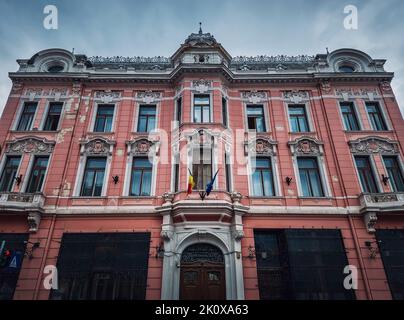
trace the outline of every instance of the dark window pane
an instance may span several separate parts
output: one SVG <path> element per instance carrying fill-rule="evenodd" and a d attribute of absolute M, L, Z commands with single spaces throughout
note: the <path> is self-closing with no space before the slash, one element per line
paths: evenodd
<path fill-rule="evenodd" d="M 342 115 L 344 123 L 345 129 L 351 131 L 355 131 L 359 130 L 359 126 L 354 107 L 353 103 L 347 102 L 349 103 L 343 102 L 340 105 Z"/>
<path fill-rule="evenodd" d="M 404 230 L 394 230 L 380 229 L 376 231 L 376 235 L 379 245 L 384 267 L 387 277 L 388 283 L 394 300 L 404 300 Z"/>
<path fill-rule="evenodd" d="M 266 130 L 265 127 L 265 121 L 264 110 L 262 105 L 257 106 L 253 105 L 247 105 L 247 117 L 248 129 L 251 130 L 255 130 L 258 132 L 263 132 Z"/>
<path fill-rule="evenodd" d="M 149 158 L 144 158 L 136 157 L 133 159 L 131 180 L 131 185 L 130 196 L 151 196 L 152 169 L 152 163 L 150 163 Z"/>
<path fill-rule="evenodd" d="M 49 109 L 45 124 L 43 130 L 48 131 L 56 131 L 58 128 L 60 118 L 63 105 L 63 103 L 57 103 L 53 102 L 49 104 Z"/>
<path fill-rule="evenodd" d="M 177 103 L 177 112 L 176 119 L 179 123 L 180 125 L 182 122 L 182 98 L 178 98 Z"/>
<path fill-rule="evenodd" d="M 393 191 L 398 192 L 404 192 L 404 180 L 402 171 L 401 167 L 399 163 L 399 158 L 395 156 L 384 156 L 383 158 L 387 172 L 387 175 L 391 184 Z"/>
<path fill-rule="evenodd" d="M 103 105 L 99 104 L 97 108 L 97 112 L 94 129 L 94 132 L 111 132 L 112 128 L 112 124 L 114 113 L 114 105 Z"/>
<path fill-rule="evenodd" d="M 324 193 L 322 183 L 318 166 L 317 159 L 315 158 L 309 158 L 303 157 L 305 158 L 298 158 L 298 164 L 300 181 L 302 190 L 303 196 L 310 197 L 323 197 Z"/>
<path fill-rule="evenodd" d="M 366 107 L 369 117 L 373 130 L 380 131 L 387 130 L 387 127 L 383 116 L 378 103 L 374 103 L 366 102 Z"/>
<path fill-rule="evenodd" d="M 195 148 L 193 151 L 193 163 L 192 172 L 194 179 L 195 184 L 194 189 L 199 190 L 205 189 L 207 184 L 211 181 L 212 177 L 212 150 L 209 148 Z"/>
<path fill-rule="evenodd" d="M 283 299 L 314 300 L 332 300 L 355 299 L 354 290 L 346 290 L 343 286 L 344 275 L 343 270 L 348 263 L 341 235 L 339 230 L 317 230 L 289 229 L 268 231 L 262 230 L 254 230 L 255 248 L 260 299 L 270 299 L 274 300 Z"/>
<path fill-rule="evenodd" d="M 156 127 L 156 106 L 147 106 L 141 105 L 139 111 L 138 130 L 136 131 L 141 132 L 149 132 L 155 129 Z"/>
<path fill-rule="evenodd" d="M 224 98 L 222 98 L 222 111 L 223 125 L 226 126 L 227 126 L 227 100 Z"/>
<path fill-rule="evenodd" d="M 194 114 L 194 122 L 199 123 L 207 123 L 211 122 L 210 115 L 210 96 L 208 95 L 195 95 L 194 98 L 194 104 L 193 108 Z"/>
<path fill-rule="evenodd" d="M 15 178 L 17 173 L 21 158 L 20 156 L 10 156 L 6 158 L 6 162 L 1 175 L 0 182 L 0 191 L 3 192 L 8 192 L 12 191 L 12 187 L 14 184 Z"/>
<path fill-rule="evenodd" d="M 34 102 L 30 103 L 25 103 L 20 118 L 17 128 L 17 130 L 22 131 L 27 131 L 31 130 L 31 128 L 34 118 L 37 106 L 37 102 Z"/>
<path fill-rule="evenodd" d="M 307 116 L 305 106 L 303 105 L 291 105 L 287 108 L 289 109 L 289 114 L 291 126 L 291 131 L 294 132 L 306 132 L 310 131 L 309 128 Z"/>
<path fill-rule="evenodd" d="M 49 157 L 35 157 L 32 169 L 31 170 L 28 184 L 26 192 L 31 193 L 40 192 L 42 188 L 43 182 L 45 178 L 45 174 L 47 169 L 48 161 Z"/>
<path fill-rule="evenodd" d="M 369 157 L 365 156 L 358 156 L 354 158 L 356 159 L 355 160 L 363 192 L 371 193 L 375 193 L 379 192 L 378 189 L 373 171 L 370 162 Z"/>
<path fill-rule="evenodd" d="M 26 247 L 25 241 L 29 240 L 28 239 L 28 234 L 14 233 L 0 233 L 0 246 L 4 240 L 5 244 L 4 250 L 5 249 L 11 250 L 12 256 L 19 256 L 20 264 L 15 268 L 11 268 L 7 266 L 0 268 L 0 301 L 5 300 L 12 300 L 19 276 L 20 271 L 23 260 L 25 255 Z"/>
<path fill-rule="evenodd" d="M 97 158 L 88 158 L 87 161 L 82 184 L 81 192 L 81 196 L 101 196 L 106 164 L 106 158 L 102 157 Z"/>
<path fill-rule="evenodd" d="M 59 289 L 51 291 L 51 300 L 132 300 L 145 299 L 146 293 L 150 240 L 150 233 L 89 233 L 85 234 L 65 233 L 62 239 L 60 252 L 57 264 L 59 280 Z"/>
<path fill-rule="evenodd" d="M 252 182 L 253 186 L 253 196 L 275 196 L 274 182 L 273 177 L 273 173 L 272 169 L 271 160 L 267 158 L 255 158 L 255 167 L 253 166 Z"/>

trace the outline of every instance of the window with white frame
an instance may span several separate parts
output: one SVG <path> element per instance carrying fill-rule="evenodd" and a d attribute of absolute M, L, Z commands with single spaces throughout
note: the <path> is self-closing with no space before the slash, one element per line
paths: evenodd
<path fill-rule="evenodd" d="M 266 132 L 265 119 L 264 106 L 262 105 L 247 105 L 246 107 L 247 121 L 248 129 L 250 130 L 254 130 L 257 132 Z"/>
<path fill-rule="evenodd" d="M 11 191 L 15 181 L 21 160 L 21 156 L 6 156 L 4 167 L 3 167 L 0 179 L 0 192 L 9 192 Z"/>
<path fill-rule="evenodd" d="M 194 101 L 193 102 L 193 122 L 198 123 L 210 123 L 211 121 L 211 110 L 210 99 L 210 95 L 195 94 L 193 97 Z"/>
<path fill-rule="evenodd" d="M 292 157 L 294 164 L 295 174 L 298 184 L 298 192 L 300 197 L 326 197 L 331 195 L 326 169 L 323 148 L 323 143 L 311 137 L 302 137 L 288 143 L 291 149 Z"/>
<path fill-rule="evenodd" d="M 114 115 L 115 105 L 113 104 L 98 104 L 95 119 L 93 132 L 110 132 L 112 131 Z"/>
<path fill-rule="evenodd" d="M 32 165 L 29 176 L 28 183 L 26 188 L 26 192 L 28 193 L 32 193 L 41 192 L 42 190 L 45 177 L 47 170 L 49 158 L 49 156 L 44 156 L 40 155 L 42 156 L 34 156 L 33 164 Z"/>
<path fill-rule="evenodd" d="M 340 102 L 340 107 L 343 123 L 345 130 L 350 131 L 359 131 L 360 127 L 357 115 L 354 104 L 353 102 Z"/>
<path fill-rule="evenodd" d="M 387 177 L 394 192 L 404 192 L 404 180 L 402 166 L 400 163 L 400 158 L 397 156 L 388 156 L 386 154 L 383 158 L 384 163 L 387 173 Z"/>
<path fill-rule="evenodd" d="M 370 122 L 373 130 L 377 131 L 381 131 L 388 130 L 384 116 L 379 103 L 377 102 L 366 102 L 365 104 L 369 119 Z"/>
<path fill-rule="evenodd" d="M 140 196 L 146 197 L 153 196 L 155 192 L 159 146 L 159 142 L 155 142 L 151 141 L 146 138 L 140 138 L 136 140 L 127 142 L 127 150 L 128 154 L 124 190 L 124 195 L 127 196 L 142 197 Z"/>
<path fill-rule="evenodd" d="M 378 193 L 379 191 L 377 184 L 376 179 L 372 165 L 370 160 L 370 156 L 354 156 L 356 168 L 358 173 L 358 175 L 362 189 L 363 192 L 370 193 Z"/>
<path fill-rule="evenodd" d="M 44 131 L 54 131 L 58 130 L 61 114 L 63 107 L 63 102 L 50 102 L 48 108 L 48 110 L 45 122 L 43 128 Z"/>
<path fill-rule="evenodd" d="M 16 129 L 18 131 L 30 131 L 32 128 L 37 108 L 38 102 L 25 102 L 22 109 Z"/>
<path fill-rule="evenodd" d="M 304 104 L 292 104 L 288 106 L 288 109 L 290 125 L 291 132 L 309 132 L 310 130 L 309 122 L 306 107 Z"/>
<path fill-rule="evenodd" d="M 155 129 L 156 127 L 156 105 L 140 105 L 139 108 L 137 132 L 149 132 Z"/>
<path fill-rule="evenodd" d="M 89 140 L 84 140 L 79 143 L 81 144 L 79 165 L 74 192 L 74 196 L 90 197 L 103 196 L 106 194 L 107 183 L 108 179 L 113 147 L 115 142 L 100 137 L 96 137 Z"/>
<path fill-rule="evenodd" d="M 276 143 L 268 138 L 260 137 L 244 143 L 245 151 L 245 155 L 249 157 L 249 163 L 250 173 L 249 177 L 250 189 L 250 195 L 258 197 L 271 197 L 279 195 L 279 184 L 276 167 Z"/>

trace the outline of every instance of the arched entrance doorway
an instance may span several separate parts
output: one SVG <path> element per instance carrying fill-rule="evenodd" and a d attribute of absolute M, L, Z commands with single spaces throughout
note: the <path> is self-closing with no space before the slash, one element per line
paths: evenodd
<path fill-rule="evenodd" d="M 225 270 L 224 257 L 222 251 L 216 246 L 206 243 L 198 243 L 189 246 L 184 250 L 181 256 L 180 289 L 180 300 L 226 300 L 226 289 Z"/>

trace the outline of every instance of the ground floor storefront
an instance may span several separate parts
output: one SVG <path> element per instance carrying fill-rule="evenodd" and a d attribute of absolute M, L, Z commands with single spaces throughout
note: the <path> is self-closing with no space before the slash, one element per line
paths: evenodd
<path fill-rule="evenodd" d="M 43 215 L 40 226 L 36 233 L 29 233 L 24 214 L 2 214 L 0 218 L 0 242 L 3 246 L 3 256 L 0 262 L 0 299 L 29 300 L 118 299 L 122 300 L 163 299 L 211 299 L 215 300 L 270 299 L 336 299 L 340 300 L 393 299 L 404 299 L 404 216 L 397 214 L 382 214 L 378 218 L 374 233 L 369 231 L 361 215 L 259 215 L 245 214 L 241 220 L 168 222 L 160 216 L 152 215 L 123 216 L 111 215 Z M 49 287 L 49 276 L 57 269 L 57 287 Z M 350 274 L 357 283 L 357 287 L 345 279 Z"/>

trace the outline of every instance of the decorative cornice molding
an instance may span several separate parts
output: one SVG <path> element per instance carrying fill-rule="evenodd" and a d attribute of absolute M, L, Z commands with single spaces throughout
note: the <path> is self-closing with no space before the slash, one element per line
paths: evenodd
<path fill-rule="evenodd" d="M 244 142 L 244 152 L 247 157 L 247 155 L 254 156 L 272 156 L 276 155 L 276 148 L 277 142 L 268 137 L 263 136 L 259 136 Z"/>
<path fill-rule="evenodd" d="M 99 100 L 103 102 L 104 103 L 110 103 L 120 99 L 121 97 L 121 92 L 119 91 L 95 91 L 94 96 L 94 100 Z"/>
<path fill-rule="evenodd" d="M 263 91 L 245 91 L 241 93 L 241 97 L 243 101 L 254 104 L 263 103 L 267 101 L 268 99 L 267 93 Z"/>
<path fill-rule="evenodd" d="M 153 141 L 148 139 L 150 138 L 146 137 L 139 137 L 134 140 L 131 140 L 126 142 L 128 149 L 128 154 L 136 156 L 148 156 L 149 154 L 154 156 L 159 154 L 160 146 L 160 142 L 158 141 Z"/>
<path fill-rule="evenodd" d="M 89 139 L 84 139 L 80 141 L 81 147 L 81 154 L 92 155 L 111 155 L 113 150 L 113 148 L 116 143 L 115 141 L 110 140 L 106 139 L 103 137 L 93 137 Z"/>
<path fill-rule="evenodd" d="M 136 92 L 136 99 L 141 102 L 145 104 L 151 104 L 160 102 L 162 99 L 162 94 L 163 93 L 159 92 L 149 90 L 147 91 Z"/>
<path fill-rule="evenodd" d="M 199 93 L 203 93 L 207 92 L 213 88 L 213 81 L 211 80 L 199 79 L 201 80 L 193 80 L 191 84 L 192 89 L 198 92 Z"/>
<path fill-rule="evenodd" d="M 290 90 L 288 91 L 284 91 L 283 93 L 283 97 L 284 101 L 289 102 L 296 103 L 303 103 L 309 101 L 310 97 L 310 95 L 308 91 L 298 90 Z"/>

